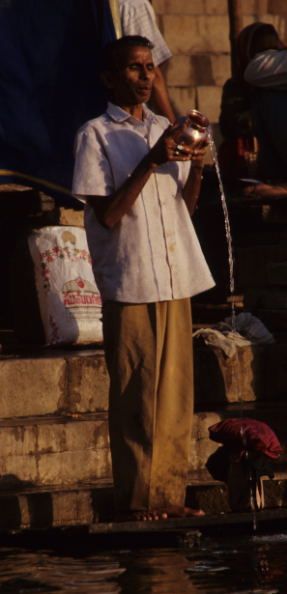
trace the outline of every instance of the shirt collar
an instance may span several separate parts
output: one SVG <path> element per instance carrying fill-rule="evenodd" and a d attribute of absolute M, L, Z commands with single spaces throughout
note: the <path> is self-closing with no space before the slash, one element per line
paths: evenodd
<path fill-rule="evenodd" d="M 107 108 L 107 113 L 111 119 L 120 123 L 126 121 L 130 119 L 136 119 L 124 110 L 119 106 L 110 102 L 109 101 Z M 146 122 L 157 121 L 156 115 L 144 104 L 143 105 L 144 118 L 143 123 Z"/>

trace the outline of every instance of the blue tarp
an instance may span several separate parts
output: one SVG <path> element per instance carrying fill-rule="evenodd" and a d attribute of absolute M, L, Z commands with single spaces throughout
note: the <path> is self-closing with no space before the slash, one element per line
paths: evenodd
<path fill-rule="evenodd" d="M 73 166 L 73 143 L 77 129 L 87 120 L 98 115 L 104 110 L 106 102 L 105 93 L 99 78 L 100 51 L 104 44 L 116 38 L 108 0 L 0 0 L 0 184 L 8 181 L 37 187 L 52 195 L 56 194 L 62 198 L 70 192 Z"/>

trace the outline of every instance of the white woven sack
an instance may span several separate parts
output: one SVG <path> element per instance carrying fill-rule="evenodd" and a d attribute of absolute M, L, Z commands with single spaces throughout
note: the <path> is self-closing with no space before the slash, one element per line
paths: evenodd
<path fill-rule="evenodd" d="M 85 230 L 79 227 L 65 226 L 50 226 L 33 231 L 28 238 L 29 248 L 34 265 L 35 279 L 39 302 L 39 306 L 47 345 L 66 344 L 84 344 L 98 342 L 102 342 L 101 300 L 98 288 L 95 283 L 91 264 L 91 260 L 87 244 Z"/>

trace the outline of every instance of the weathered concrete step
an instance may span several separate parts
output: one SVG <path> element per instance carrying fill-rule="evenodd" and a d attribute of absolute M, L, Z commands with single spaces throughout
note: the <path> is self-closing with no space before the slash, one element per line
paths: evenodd
<path fill-rule="evenodd" d="M 108 409 L 108 379 L 103 350 L 87 350 L 73 351 L 57 351 L 47 350 L 45 357 L 42 350 L 39 356 L 0 357 L 1 396 L 0 403 L 0 418 L 23 417 L 38 415 L 95 412 Z M 287 344 L 276 344 L 241 348 L 235 357 L 226 357 L 221 350 L 201 346 L 195 339 L 195 401 L 201 406 L 243 401 L 271 401 L 285 399 L 287 382 Z"/>
<path fill-rule="evenodd" d="M 80 484 L 72 485 L 67 489 L 52 488 L 44 489 L 29 489 L 0 491 L 0 533 L 21 530 L 46 530 L 51 528 L 84 526 L 90 527 L 93 532 L 104 533 L 110 530 L 114 512 L 113 503 L 113 492 L 111 484 Z M 228 493 L 226 484 L 210 480 L 208 483 L 190 483 L 187 489 L 187 504 L 199 507 L 205 511 L 206 515 L 202 525 L 206 525 L 217 519 L 217 524 L 230 522 L 232 516 L 228 501 Z M 273 510 L 282 510 L 282 514 L 287 513 L 284 509 L 287 505 L 287 475 L 278 479 L 264 481 L 265 503 L 266 509 L 258 513 L 258 520 Z M 114 531 L 124 530 L 129 531 L 132 525 L 119 528 L 114 527 Z M 238 514 L 237 524 L 242 520 L 243 514 Z M 166 529 L 166 524 L 162 529 Z"/>
<path fill-rule="evenodd" d="M 116 542 L 114 537 L 118 537 L 116 543 L 126 547 L 127 539 L 133 543 L 132 537 L 136 536 L 136 543 L 139 544 L 139 537 L 142 537 L 142 542 L 146 546 L 149 537 L 151 546 L 171 547 L 174 542 L 190 547 L 199 545 L 202 533 L 226 535 L 232 536 L 235 532 L 243 531 L 249 535 L 253 532 L 254 534 L 262 534 L 262 529 L 266 533 L 281 531 L 286 528 L 287 514 L 287 508 L 280 508 L 272 509 L 262 509 L 255 514 L 251 512 L 234 512 L 184 518 L 171 518 L 167 520 L 147 522 L 119 522 L 97 523 L 89 527 L 89 534 L 102 537 L 106 536 L 110 537 L 112 543 Z M 155 536 L 160 537 L 155 540 Z"/>
<path fill-rule="evenodd" d="M 44 529 L 53 528 L 61 526 L 84 526 L 97 521 L 97 513 L 94 507 L 92 491 L 89 487 L 81 488 L 75 486 L 67 491 L 67 490 L 50 489 L 45 491 L 36 489 L 22 492 L 14 491 L 0 491 L 0 532 L 14 531 L 21 529 Z"/>
<path fill-rule="evenodd" d="M 111 467 L 106 414 L 83 415 L 79 418 L 71 417 L 38 417 L 2 421 L 0 435 L 0 476 L 13 475 L 20 481 L 27 481 L 33 484 L 70 484 L 76 481 L 87 481 L 100 479 L 111 476 Z"/>
<path fill-rule="evenodd" d="M 212 406 L 221 404 L 225 402 L 256 401 L 271 401 L 286 400 L 287 386 L 287 343 L 281 343 L 242 347 L 237 350 L 235 355 L 227 357 L 220 348 L 214 348 L 198 344 L 195 339 L 194 343 L 195 377 L 195 400 L 199 406 L 206 405 Z"/>
<path fill-rule="evenodd" d="M 0 418 L 21 417 L 35 415 L 43 415 L 69 412 L 73 413 L 94 412 L 107 409 L 108 380 L 103 350 L 56 351 L 50 350 L 44 355 L 42 350 L 38 356 L 4 357 L 0 358 L 1 395 L 0 404 Z"/>
<path fill-rule="evenodd" d="M 112 475 L 108 433 L 107 412 L 54 416 L 6 419 L 0 422 L 0 476 L 14 475 L 18 481 L 27 481 L 32 485 L 68 485 L 77 482 L 103 480 L 111 480 Z M 220 445 L 209 439 L 208 427 L 225 418 L 234 416 L 253 417 L 267 422 L 278 435 L 284 448 L 287 444 L 287 437 L 285 428 L 286 408 L 282 403 L 257 407 L 256 403 L 239 406 L 231 405 L 215 412 L 199 412 L 194 415 L 193 429 L 190 452 L 190 471 L 204 469 L 209 458 Z"/>
<path fill-rule="evenodd" d="M 227 485 L 223 482 L 211 479 L 209 474 L 206 470 L 199 473 L 193 471 L 190 473 L 189 482 L 187 489 L 187 502 L 191 507 L 203 509 L 207 514 L 215 514 L 230 513 L 231 509 L 229 504 L 228 491 Z M 262 477 L 265 501 L 265 508 L 279 508 L 287 506 L 287 494 L 286 490 L 287 484 L 287 472 L 275 472 L 274 478 Z"/>

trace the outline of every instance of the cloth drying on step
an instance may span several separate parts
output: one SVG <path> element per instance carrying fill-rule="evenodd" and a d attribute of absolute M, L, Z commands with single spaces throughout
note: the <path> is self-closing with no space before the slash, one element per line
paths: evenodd
<path fill-rule="evenodd" d="M 248 346 L 251 344 L 250 340 L 246 339 L 237 332 L 232 331 L 228 331 L 225 333 L 213 328 L 201 328 L 193 333 L 193 337 L 197 338 L 201 337 L 207 345 L 221 349 L 227 357 L 231 357 L 235 355 L 238 347 Z"/>

